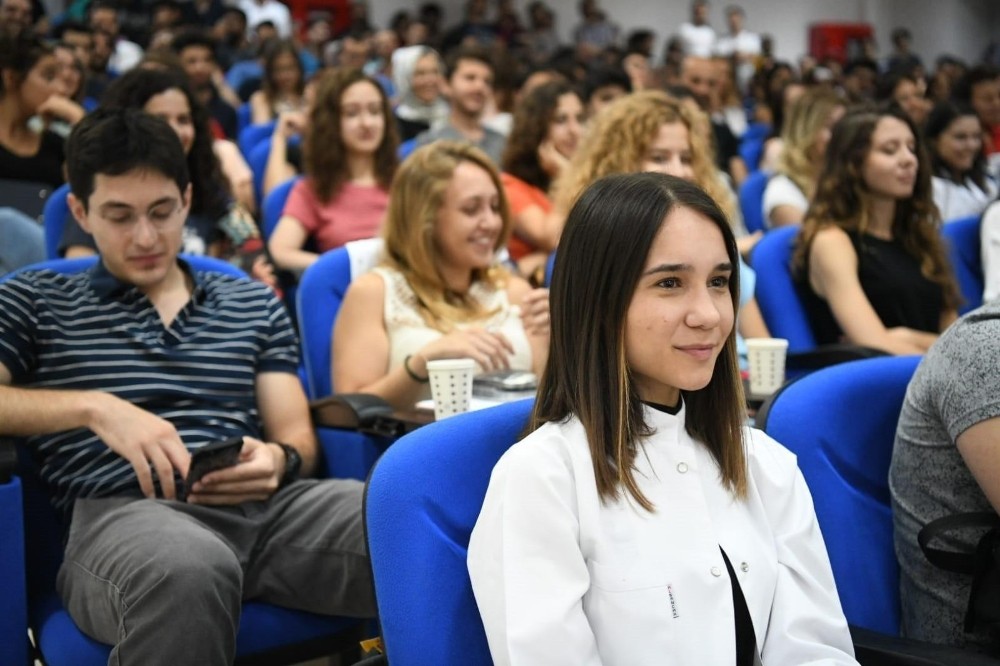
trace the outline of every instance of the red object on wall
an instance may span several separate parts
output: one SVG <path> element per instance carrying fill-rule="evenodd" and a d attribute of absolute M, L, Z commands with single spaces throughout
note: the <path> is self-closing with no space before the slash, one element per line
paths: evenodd
<path fill-rule="evenodd" d="M 831 58 L 843 63 L 863 55 L 863 43 L 867 40 L 874 38 L 874 29 L 870 24 L 858 23 L 820 23 L 811 25 L 809 36 L 809 47 L 810 55 L 820 61 Z"/>
<path fill-rule="evenodd" d="M 350 0 L 283 0 L 289 7 L 294 21 L 303 28 L 310 13 L 317 12 L 328 12 L 331 17 L 331 28 L 332 34 L 337 34 L 348 27 L 350 20 Z"/>

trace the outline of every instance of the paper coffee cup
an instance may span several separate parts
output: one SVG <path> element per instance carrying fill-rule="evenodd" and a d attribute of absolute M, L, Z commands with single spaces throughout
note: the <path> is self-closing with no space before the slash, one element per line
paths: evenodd
<path fill-rule="evenodd" d="M 747 338 L 746 342 L 748 358 L 750 393 L 756 396 L 766 396 L 776 392 L 785 382 L 785 364 L 788 346 L 788 340 L 779 338 Z"/>
<path fill-rule="evenodd" d="M 474 373 L 476 364 L 472 358 L 461 358 L 459 359 L 444 359 L 428 361 L 426 365 L 434 404 L 435 419 L 439 420 L 468 411 L 471 403 Z"/>

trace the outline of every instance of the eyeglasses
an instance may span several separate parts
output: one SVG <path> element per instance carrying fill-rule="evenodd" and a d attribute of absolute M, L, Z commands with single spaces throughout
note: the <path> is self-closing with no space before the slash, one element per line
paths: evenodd
<path fill-rule="evenodd" d="M 102 211 L 101 218 L 126 232 L 132 232 L 143 217 L 159 232 L 184 223 L 184 218 L 180 213 L 184 210 L 182 202 L 174 200 L 172 201 L 159 203 L 150 208 L 144 216 L 125 206 L 115 207 L 109 211 Z"/>

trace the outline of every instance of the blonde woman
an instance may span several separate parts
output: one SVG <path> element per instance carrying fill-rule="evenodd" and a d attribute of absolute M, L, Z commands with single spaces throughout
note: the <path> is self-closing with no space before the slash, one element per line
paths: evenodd
<path fill-rule="evenodd" d="M 815 188 L 833 126 L 844 115 L 845 105 L 834 92 L 823 89 L 816 89 L 808 92 L 795 101 L 784 121 L 781 133 L 783 148 L 778 159 L 776 173 L 769 181 L 763 196 L 763 209 L 765 224 L 768 228 L 801 223 Z"/>
<path fill-rule="evenodd" d="M 402 409 L 429 395 L 426 362 L 436 359 L 468 357 L 476 360 L 481 371 L 516 369 L 540 372 L 548 355 L 548 290 L 532 290 L 527 282 L 498 265 L 495 253 L 507 244 L 511 227 L 510 213 L 498 171 L 486 154 L 469 144 L 439 140 L 416 150 L 401 166 L 393 183 L 384 231 L 385 257 L 380 266 L 351 283 L 335 325 L 332 352 L 333 383 L 338 392 L 363 392 L 377 395 Z"/>

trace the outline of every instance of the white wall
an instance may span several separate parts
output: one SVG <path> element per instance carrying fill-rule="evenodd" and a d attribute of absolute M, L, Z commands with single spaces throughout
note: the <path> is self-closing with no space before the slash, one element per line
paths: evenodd
<path fill-rule="evenodd" d="M 874 26 L 881 54 L 887 56 L 891 49 L 889 34 L 894 27 L 902 25 L 909 28 L 914 38 L 914 49 L 929 65 L 941 53 L 951 53 L 969 61 L 976 61 L 991 39 L 1000 39 L 1000 11 L 997 0 L 743 0 L 738 2 L 746 10 L 748 30 L 774 35 L 778 58 L 793 60 L 808 50 L 808 26 L 817 22 L 867 22 Z M 601 0 L 602 6 L 611 18 L 621 26 L 623 34 L 640 27 L 653 29 L 659 36 L 655 53 L 659 59 L 664 41 L 689 15 L 689 0 Z M 557 28 L 567 42 L 578 21 L 577 0 L 546 0 L 557 14 Z M 420 0 L 369 0 L 371 15 L 376 25 L 386 25 L 391 15 L 400 9 L 415 10 Z M 462 16 L 463 0 L 437 0 L 446 11 L 445 25 L 455 24 Z M 718 31 L 725 31 L 724 8 L 732 0 L 713 0 L 710 10 L 711 23 Z M 523 9 L 531 0 L 516 0 L 516 4 Z"/>

